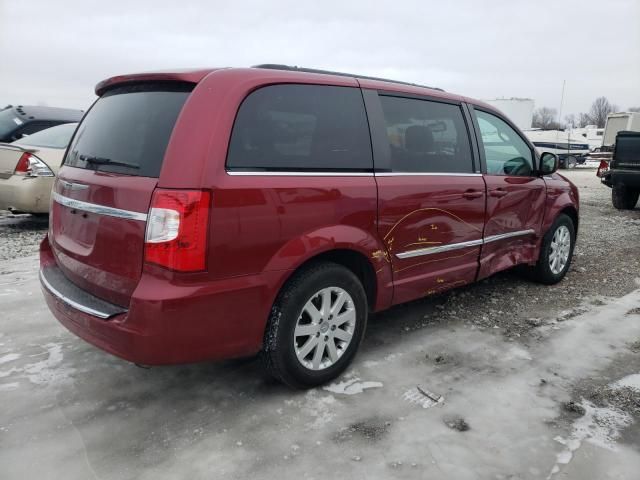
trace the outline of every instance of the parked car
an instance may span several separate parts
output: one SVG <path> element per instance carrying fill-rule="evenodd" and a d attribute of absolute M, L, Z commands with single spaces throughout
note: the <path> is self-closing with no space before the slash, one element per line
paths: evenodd
<path fill-rule="evenodd" d="M 561 280 L 569 267 L 578 228 L 578 190 L 556 171 L 559 162 L 555 154 L 540 153 L 506 117 L 487 104 L 431 88 L 353 75 L 281 66 L 256 68 L 207 70 L 127 75 L 104 80 L 95 89 L 99 97 L 77 129 L 55 183 L 49 234 L 42 243 L 40 279 L 49 309 L 69 330 L 105 351 L 139 364 L 160 365 L 260 354 L 271 374 L 294 387 L 310 387 L 336 378 L 352 360 L 364 335 L 368 313 L 470 283 L 517 265 L 524 265 L 534 279 L 550 285 Z"/>
<path fill-rule="evenodd" d="M 15 213 L 22 213 L 45 214 L 49 212 L 50 196 L 54 178 L 62 162 L 65 150 L 78 123 L 69 123 L 60 125 L 40 131 L 9 144 L 0 144 L 0 210 L 9 210 Z"/>
<path fill-rule="evenodd" d="M 630 131 L 622 131 L 617 133 L 611 161 L 606 165 L 601 165 L 598 174 L 601 178 L 602 183 L 612 188 L 612 202 L 615 209 L 627 210 L 635 208 L 640 196 L 640 132 Z"/>
<path fill-rule="evenodd" d="M 20 106 L 8 106 L 4 109 L 0 111 L 0 142 L 7 143 L 15 141 L 23 137 L 60 124 L 79 122 L 84 112 L 80 110 L 61 108 L 37 106 Z"/>

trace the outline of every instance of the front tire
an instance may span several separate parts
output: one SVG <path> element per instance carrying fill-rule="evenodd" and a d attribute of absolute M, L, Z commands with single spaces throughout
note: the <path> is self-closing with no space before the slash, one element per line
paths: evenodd
<path fill-rule="evenodd" d="M 639 195 L 640 197 L 640 192 L 636 190 L 632 190 L 623 184 L 614 184 L 612 188 L 612 202 L 615 209 L 622 210 L 630 210 L 634 208 L 638 201 Z"/>
<path fill-rule="evenodd" d="M 261 358 L 266 369 L 273 377 L 294 388 L 311 388 L 325 383 L 339 376 L 348 366 L 355 356 L 364 334 L 368 313 L 366 294 L 360 281 L 349 269 L 335 263 L 324 262 L 314 264 L 294 274 L 284 287 L 273 305 L 265 333 Z"/>
<path fill-rule="evenodd" d="M 555 284 L 561 281 L 566 274 L 570 266 L 576 239 L 575 226 L 572 219 L 565 214 L 560 214 L 545 235 L 542 242 L 539 259 L 537 263 L 531 271 L 531 277 L 538 282 L 549 285 Z"/>

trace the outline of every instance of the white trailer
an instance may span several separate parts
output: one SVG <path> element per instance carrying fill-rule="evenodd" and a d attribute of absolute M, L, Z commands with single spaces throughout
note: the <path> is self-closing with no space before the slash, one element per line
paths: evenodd
<path fill-rule="evenodd" d="M 595 151 L 601 149 L 604 132 L 604 128 L 599 128 L 595 125 L 588 125 L 584 127 L 573 128 L 570 132 L 572 137 L 577 139 L 584 138 L 589 145 L 590 151 Z"/>
<path fill-rule="evenodd" d="M 617 113 L 608 114 L 605 126 L 602 145 L 604 147 L 611 147 L 615 142 L 617 133 L 621 131 L 636 131 L 640 132 L 640 112 L 621 112 Z"/>

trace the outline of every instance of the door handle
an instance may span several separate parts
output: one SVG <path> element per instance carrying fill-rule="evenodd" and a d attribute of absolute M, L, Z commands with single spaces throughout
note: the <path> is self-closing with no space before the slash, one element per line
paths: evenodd
<path fill-rule="evenodd" d="M 470 200 L 479 198 L 483 196 L 485 192 L 474 190 L 467 190 L 461 195 L 465 198 Z"/>
<path fill-rule="evenodd" d="M 505 190 L 501 188 L 498 188 L 494 190 L 490 190 L 489 193 L 490 196 L 499 198 L 503 197 L 509 193 Z"/>

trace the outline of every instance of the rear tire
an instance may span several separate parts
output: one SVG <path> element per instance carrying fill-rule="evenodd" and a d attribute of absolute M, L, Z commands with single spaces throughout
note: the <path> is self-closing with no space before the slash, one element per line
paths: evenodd
<path fill-rule="evenodd" d="M 623 184 L 614 184 L 612 188 L 612 202 L 615 209 L 622 210 L 629 210 L 633 209 L 636 205 L 640 196 L 640 192 L 636 190 L 632 190 Z"/>
<path fill-rule="evenodd" d="M 364 334 L 368 313 L 366 293 L 359 279 L 348 269 L 335 263 L 323 262 L 311 265 L 294 274 L 280 292 L 272 308 L 265 333 L 263 347 L 260 356 L 267 371 L 277 379 L 294 388 L 311 388 L 325 383 L 339 376 L 348 366 L 355 356 Z"/>
<path fill-rule="evenodd" d="M 529 270 L 529 277 L 533 280 L 548 285 L 556 284 L 562 280 L 566 274 L 570 266 L 576 239 L 575 226 L 572 219 L 568 216 L 564 214 L 560 214 L 544 236 L 541 247 L 539 259 L 536 265 Z"/>

